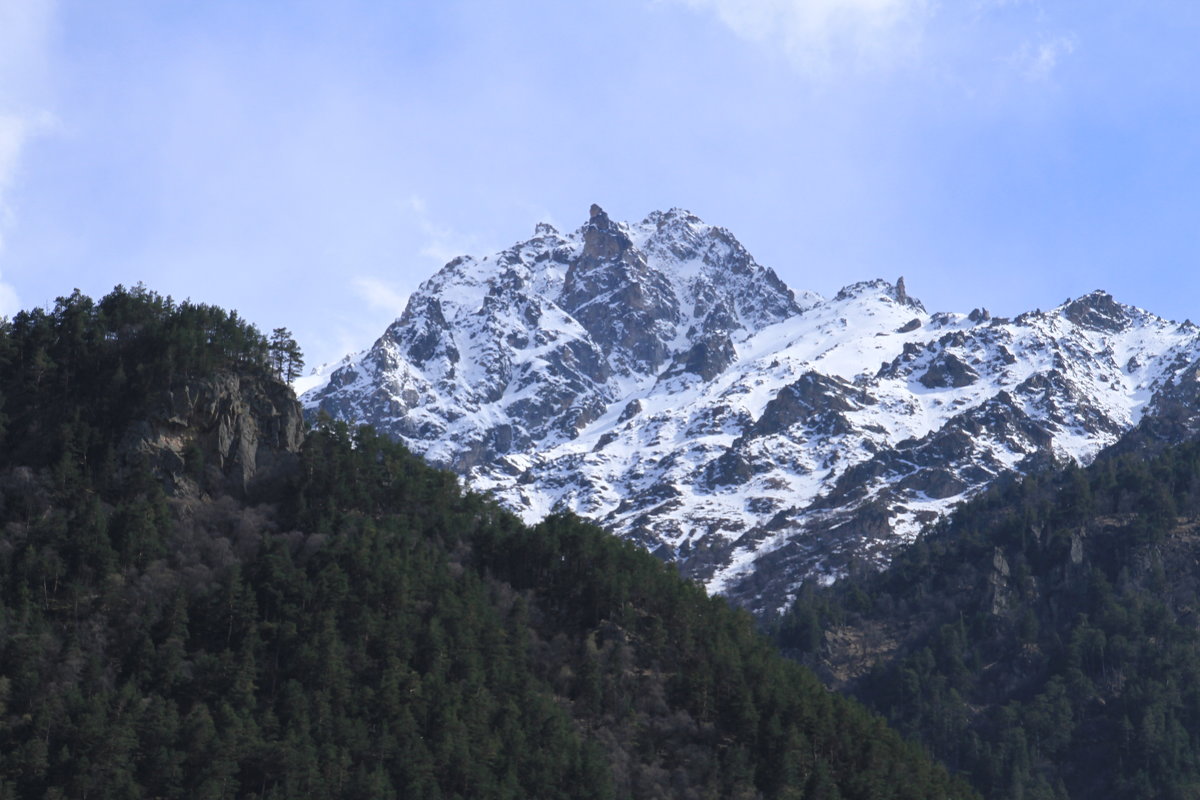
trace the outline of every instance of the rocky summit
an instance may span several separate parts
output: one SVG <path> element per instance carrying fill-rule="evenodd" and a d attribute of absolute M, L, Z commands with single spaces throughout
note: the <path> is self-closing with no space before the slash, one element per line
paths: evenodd
<path fill-rule="evenodd" d="M 616 223 L 595 205 L 586 224 L 570 234 L 539 223 L 533 237 L 491 257 L 458 257 L 419 287 L 400 316 L 368 351 L 347 358 L 301 398 L 307 413 L 371 424 L 532 520 L 568 509 L 679 563 L 683 572 L 761 614 L 783 607 L 804 579 L 830 580 L 858 563 L 882 563 L 903 542 L 999 477 L 1069 460 L 1084 463 L 1134 429 L 1141 438 L 1174 439 L 1198 429 L 1197 384 L 1200 329 L 1121 304 L 1102 291 L 1007 320 L 984 311 L 931 313 L 898 281 L 872 280 L 847 286 L 830 299 L 788 288 L 771 269 L 758 264 L 730 232 L 678 209 L 653 213 L 637 224 Z"/>

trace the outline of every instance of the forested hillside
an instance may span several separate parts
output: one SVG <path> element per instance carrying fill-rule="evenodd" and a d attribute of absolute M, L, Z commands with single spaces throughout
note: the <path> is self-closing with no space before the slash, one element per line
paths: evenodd
<path fill-rule="evenodd" d="M 639 550 L 573 518 L 555 517 L 532 529 L 369 429 L 324 424 L 304 435 L 294 399 L 273 373 L 270 342 L 236 315 L 202 305 L 178 304 L 139 287 L 92 301 L 76 292 L 51 310 L 22 313 L 0 325 L 0 375 L 4 420 L 0 451 L 0 797 L 519 798 L 964 798 L 972 792 L 861 707 L 826 691 L 810 672 L 780 658 L 747 618 Z"/>
<path fill-rule="evenodd" d="M 906 734 L 921 738 L 930 750 L 992 798 L 1196 798 L 1200 790 L 1200 443 L 1192 442 L 1144 456 L 1123 447 L 1085 470 L 1076 468 L 999 487 L 959 510 L 950 521 L 907 550 L 883 573 L 858 575 L 829 588 L 807 587 L 793 609 L 776 626 L 777 639 L 793 655 L 819 669 L 830 683 L 850 690 Z"/>

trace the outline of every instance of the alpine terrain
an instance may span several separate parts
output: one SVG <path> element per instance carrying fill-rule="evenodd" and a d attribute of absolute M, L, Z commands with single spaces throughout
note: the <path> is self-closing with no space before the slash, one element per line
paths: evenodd
<path fill-rule="evenodd" d="M 1118 303 L 1102 290 L 1008 320 L 982 310 L 930 313 L 899 280 L 855 282 L 830 298 L 791 289 L 752 257 L 730 232 L 678 209 L 653 213 L 637 224 L 616 223 L 595 205 L 585 226 L 569 234 L 539 223 L 532 238 L 493 256 L 456 258 L 418 288 L 404 312 L 368 351 L 346 358 L 301 397 L 307 414 L 370 424 L 439 466 L 450 468 L 532 522 L 560 509 L 575 512 L 680 564 L 684 573 L 759 613 L 784 608 L 804 578 L 833 579 L 857 563 L 883 563 L 919 530 L 1002 475 L 1069 461 L 1085 463 L 1140 422 L 1141 435 L 1176 440 L 1195 429 L 1200 329 Z"/>

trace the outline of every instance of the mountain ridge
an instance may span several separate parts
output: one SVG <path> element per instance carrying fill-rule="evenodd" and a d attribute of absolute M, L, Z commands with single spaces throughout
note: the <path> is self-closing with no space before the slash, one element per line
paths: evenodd
<path fill-rule="evenodd" d="M 788 288 L 773 271 L 758 264 L 732 234 L 681 209 L 652 213 L 637 224 L 614 222 L 595 205 L 586 224 L 568 235 L 540 223 L 533 237 L 491 257 L 454 259 L 413 293 L 405 312 L 363 356 L 332 371 L 329 382 L 304 393 L 305 412 L 368 422 L 532 520 L 568 508 L 680 564 L 684 573 L 762 614 L 783 607 L 804 577 L 842 575 L 856 560 L 884 564 L 896 546 L 1003 473 L 1031 471 L 1066 459 L 1084 463 L 1158 409 L 1200 356 L 1200 330 L 1124 305 L 1099 289 L 1049 310 L 996 319 L 980 307 L 968 313 L 928 312 L 900 279 L 852 282 L 830 299 Z M 1182 396 L 1180 415 L 1190 419 L 1191 405 Z"/>

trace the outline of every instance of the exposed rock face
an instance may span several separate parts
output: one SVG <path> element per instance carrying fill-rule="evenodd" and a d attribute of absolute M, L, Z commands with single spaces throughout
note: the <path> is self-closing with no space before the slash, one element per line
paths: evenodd
<path fill-rule="evenodd" d="M 1011 585 L 1011 569 L 1002 548 L 996 546 L 993 558 L 993 568 L 988 577 L 988 582 L 990 599 L 989 610 L 992 615 L 1004 616 L 1017 598 L 1017 594 Z"/>
<path fill-rule="evenodd" d="M 1200 329 L 1177 325 L 1094 292 L 1050 311 L 996 319 L 985 311 L 929 314 L 903 283 L 874 280 L 847 285 L 832 300 L 794 292 L 752 258 L 728 231 L 707 225 L 686 211 L 654 212 L 636 226 L 614 221 L 594 206 L 586 224 L 570 235 L 540 224 L 533 238 L 487 259 L 457 258 L 426 282 L 371 350 L 335 371 L 327 384 L 304 395 L 306 411 L 371 423 L 532 519 L 567 508 L 680 563 L 686 573 L 758 612 L 780 608 L 805 577 L 831 578 L 858 562 L 883 562 L 899 544 L 1001 475 L 1070 460 L 1085 462 L 1133 428 L 1166 441 L 1200 431 Z"/>
<path fill-rule="evenodd" d="M 960 388 L 971 385 L 980 377 L 977 372 L 952 353 L 944 353 L 934 359 L 926 371 L 919 379 L 920 383 L 929 389 L 946 388 Z"/>
<path fill-rule="evenodd" d="M 649 265 L 644 254 L 634 246 L 626 231 L 614 224 L 598 206 L 593 206 L 591 218 L 583 230 L 584 249 L 569 264 L 558 300 L 560 307 L 579 322 L 602 351 L 612 355 L 616 372 L 623 374 L 643 374 L 655 372 L 670 354 L 670 342 L 666 340 L 674 331 L 680 320 L 680 303 L 667 276 Z"/>
<path fill-rule="evenodd" d="M 1139 421 L 1138 425 L 1113 447 L 1117 451 L 1127 451 L 1140 450 L 1153 452 L 1171 444 L 1200 437 L 1200 364 L 1181 356 L 1176 362 L 1177 369 L 1163 381 L 1149 402 L 1146 412 Z"/>
<path fill-rule="evenodd" d="M 1120 332 L 1132 323 L 1126 308 L 1116 303 L 1109 293 L 1097 290 L 1065 305 L 1063 309 L 1064 316 L 1077 325 L 1100 332 L 1115 333 Z"/>
<path fill-rule="evenodd" d="M 305 397 L 310 409 L 322 409 L 336 418 L 357 419 L 400 438 L 437 464 L 460 471 L 495 466 L 517 476 L 528 465 L 495 463 L 511 453 L 529 453 L 575 438 L 620 399 L 622 409 L 631 401 L 630 387 L 660 381 L 674 386 L 714 380 L 736 357 L 733 335 L 755 331 L 800 312 L 794 294 L 770 271 L 756 264 L 728 232 L 707 225 L 685 211 L 656 212 L 636 227 L 614 222 L 596 205 L 587 223 L 573 235 L 563 236 L 547 224 L 537 226 L 535 237 L 491 258 L 456 258 L 414 293 L 404 313 L 363 358 L 336 371 L 326 385 Z"/>
<path fill-rule="evenodd" d="M 175 494 L 197 493 L 200 462 L 207 473 L 205 482 L 219 482 L 221 488 L 240 498 L 269 496 L 273 489 L 295 475 L 305 427 L 300 405 L 286 384 L 224 372 L 207 378 L 182 382 L 164 394 L 157 413 L 131 427 L 120 449 L 125 453 L 145 456 Z"/>

